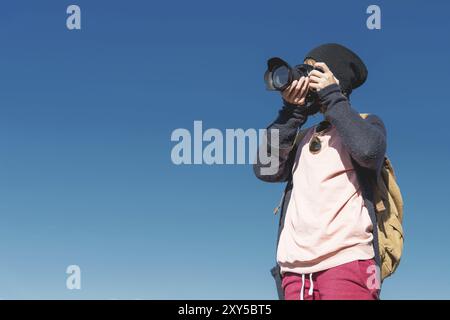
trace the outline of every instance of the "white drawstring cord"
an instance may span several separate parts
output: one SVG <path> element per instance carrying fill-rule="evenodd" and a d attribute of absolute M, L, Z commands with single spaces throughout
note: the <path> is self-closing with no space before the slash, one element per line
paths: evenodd
<path fill-rule="evenodd" d="M 310 285 L 309 294 L 311 297 L 313 294 L 313 286 L 314 288 L 312 277 L 312 273 L 310 273 L 310 278 L 309 276 L 310 281 Z"/>
<path fill-rule="evenodd" d="M 302 284 L 300 292 L 300 300 L 304 300 L 304 294 L 303 296 L 304 286 L 305 280 L 305 276 L 306 275 L 302 274 Z"/>
<path fill-rule="evenodd" d="M 302 285 L 300 291 L 300 300 L 304 300 L 304 294 L 305 278 L 305 274 L 302 274 Z M 312 273 L 309 274 L 310 287 L 308 293 L 311 297 L 313 294 L 313 289 L 314 287 L 312 277 Z"/>

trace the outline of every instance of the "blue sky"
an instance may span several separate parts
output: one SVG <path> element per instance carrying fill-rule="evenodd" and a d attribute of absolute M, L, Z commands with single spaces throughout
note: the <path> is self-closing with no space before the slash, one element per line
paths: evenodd
<path fill-rule="evenodd" d="M 444 1 L 323 1 L 319 8 L 305 1 L 210 1 L 17 1 L 1 4 L 0 27 L 0 298 L 119 299 L 276 299 L 276 290 L 269 270 L 274 264 L 278 218 L 271 211 L 278 202 L 283 185 L 263 183 L 254 177 L 250 165 L 174 165 L 171 161 L 171 132 L 177 128 L 193 129 L 193 120 L 202 120 L 204 128 L 263 128 L 274 119 L 281 104 L 279 94 L 265 91 L 262 78 L 267 58 L 280 55 L 295 65 L 311 47 L 327 42 L 339 42 L 357 51 L 370 69 L 367 83 L 352 95 L 352 105 L 358 111 L 378 114 L 384 121 L 388 131 L 388 155 L 394 164 L 404 198 L 406 239 L 403 260 L 397 273 L 385 282 L 382 295 L 384 299 L 450 299 L 449 210 L 448 206 L 450 169 L 448 86 L 450 80 L 449 3 Z M 65 27 L 66 9 L 72 3 L 82 7 L 82 30 L 70 31 Z M 377 3 L 382 9 L 382 29 L 373 31 L 366 29 L 366 7 Z M 82 290 L 66 290 L 66 268 L 74 263 L 82 269 Z M 320 121 L 320 115 L 308 119 L 308 126 Z"/>

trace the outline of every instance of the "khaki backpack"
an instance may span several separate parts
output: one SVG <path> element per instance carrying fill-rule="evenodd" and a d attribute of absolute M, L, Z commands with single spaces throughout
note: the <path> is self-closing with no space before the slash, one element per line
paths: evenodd
<path fill-rule="evenodd" d="M 403 243 L 404 239 L 402 226 L 403 214 L 403 202 L 401 193 L 396 178 L 393 167 L 387 156 L 385 156 L 381 170 L 380 175 L 378 175 L 376 181 L 371 180 L 374 196 L 374 204 L 377 220 L 378 237 L 379 251 L 381 263 L 381 281 L 394 273 L 400 262 L 403 249 Z M 299 140 L 301 141 L 306 134 L 307 129 L 299 131 L 295 139 L 294 144 Z M 359 114 L 364 119 L 370 114 Z M 276 213 L 280 206 L 273 211 Z"/>
<path fill-rule="evenodd" d="M 372 181 L 374 194 L 374 204 L 377 220 L 379 251 L 381 260 L 381 281 L 394 273 L 400 262 L 403 249 L 404 236 L 402 227 L 403 215 L 403 201 L 400 189 L 397 183 L 395 173 L 392 164 L 386 155 L 379 176 L 378 174 L 376 181 Z M 359 114 L 364 119 L 369 115 L 367 114 Z"/>

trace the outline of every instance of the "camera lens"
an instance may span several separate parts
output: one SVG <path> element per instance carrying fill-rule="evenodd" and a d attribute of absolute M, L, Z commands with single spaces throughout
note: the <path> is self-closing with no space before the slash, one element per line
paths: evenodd
<path fill-rule="evenodd" d="M 275 88 L 280 89 L 287 85 L 289 81 L 289 68 L 285 66 L 280 66 L 274 70 L 272 74 L 272 78 L 273 84 Z"/>

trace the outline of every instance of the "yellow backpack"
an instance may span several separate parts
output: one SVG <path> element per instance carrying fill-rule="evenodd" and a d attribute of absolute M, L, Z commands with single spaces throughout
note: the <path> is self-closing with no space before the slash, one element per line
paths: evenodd
<path fill-rule="evenodd" d="M 394 273 L 400 262 L 403 249 L 404 236 L 402 227 L 403 213 L 403 201 L 400 189 L 397 183 L 393 167 L 387 156 L 385 156 L 381 171 L 376 181 L 372 181 L 374 194 L 374 204 L 377 220 L 379 251 L 381 260 L 381 281 Z M 364 119 L 369 115 L 367 114 L 359 114 Z"/>

